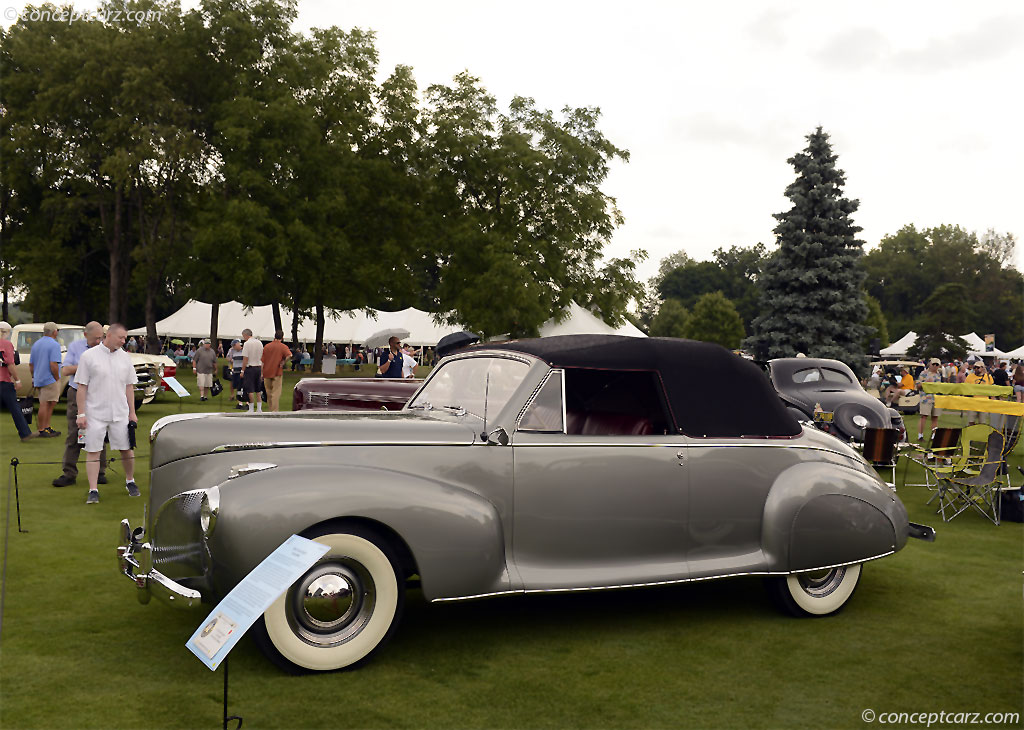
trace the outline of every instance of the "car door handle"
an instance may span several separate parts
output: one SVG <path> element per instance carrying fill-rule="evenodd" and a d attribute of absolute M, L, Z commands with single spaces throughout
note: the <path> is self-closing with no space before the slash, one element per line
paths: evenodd
<path fill-rule="evenodd" d="M 680 466 L 685 466 L 687 458 L 687 452 L 684 450 L 679 450 L 676 455 Z"/>

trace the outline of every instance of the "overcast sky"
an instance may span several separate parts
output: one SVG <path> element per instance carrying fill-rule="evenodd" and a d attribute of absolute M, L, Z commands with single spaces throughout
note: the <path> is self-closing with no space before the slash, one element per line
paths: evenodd
<path fill-rule="evenodd" d="M 716 247 L 774 242 L 772 214 L 789 207 L 782 191 L 795 175 L 786 159 L 806 145 L 804 137 L 820 124 L 829 133 L 847 179 L 846 194 L 862 203 L 855 217 L 868 248 L 910 222 L 921 228 L 950 222 L 980 233 L 990 228 L 1024 238 L 1024 153 L 1021 86 L 1024 75 L 1024 2 L 628 2 L 494 2 L 443 0 L 433 2 L 304 0 L 300 4 L 300 26 L 355 26 L 376 30 L 383 72 L 399 63 L 411 65 L 422 89 L 468 68 L 505 105 L 513 95 L 533 96 L 542 107 L 599 106 L 603 114 L 602 128 L 613 143 L 631 151 L 629 163 L 616 163 L 606 185 L 626 218 L 607 253 L 620 256 L 641 247 L 651 255 L 639 272 L 649 278 L 661 258 L 682 248 L 695 258 L 709 258 Z"/>
<path fill-rule="evenodd" d="M 645 279 L 654 273 L 661 258 L 680 249 L 704 260 L 719 246 L 774 244 L 772 215 L 789 207 L 782 191 L 795 175 L 786 159 L 806 145 L 804 137 L 820 124 L 828 132 L 847 178 L 846 196 L 861 200 L 855 218 L 868 248 L 910 222 L 921 228 L 947 223 L 982 232 L 990 228 L 1024 238 L 1024 153 L 1021 86 L 1024 75 L 1024 2 L 754 2 L 602 2 L 447 0 L 299 0 L 299 29 L 335 25 L 376 30 L 383 77 L 398 63 L 411 66 L 421 89 L 468 68 L 506 106 L 513 95 L 532 96 L 541 107 L 596 106 L 602 110 L 601 128 L 613 143 L 630 151 L 630 162 L 615 164 L 604 189 L 617 199 L 625 221 L 605 253 L 621 257 L 640 247 L 651 256 L 638 270 Z M 1024 269 L 1024 250 L 1017 249 L 1017 266 Z"/>

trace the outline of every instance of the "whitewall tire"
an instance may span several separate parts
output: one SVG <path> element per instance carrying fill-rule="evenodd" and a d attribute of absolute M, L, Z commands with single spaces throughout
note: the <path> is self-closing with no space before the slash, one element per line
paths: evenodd
<path fill-rule="evenodd" d="M 855 564 L 824 570 L 794 574 L 770 579 L 769 588 L 780 607 L 787 612 L 800 617 L 808 616 L 815 617 L 827 616 L 840 610 L 853 594 L 860 579 L 862 564 Z"/>
<path fill-rule="evenodd" d="M 276 663 L 288 669 L 326 671 L 350 667 L 367 658 L 389 638 L 398 624 L 404 602 L 404 584 L 398 561 L 390 546 L 371 531 L 359 526 L 352 526 L 342 531 L 308 537 L 330 547 L 330 551 L 267 609 L 262 618 L 265 637 L 257 636 L 257 641 Z"/>

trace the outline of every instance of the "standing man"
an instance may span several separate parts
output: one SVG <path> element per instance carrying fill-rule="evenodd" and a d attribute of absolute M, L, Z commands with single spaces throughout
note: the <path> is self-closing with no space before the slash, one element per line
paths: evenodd
<path fill-rule="evenodd" d="M 38 436 L 28 425 L 22 413 L 17 397 L 17 388 L 20 383 L 15 365 L 15 350 L 10 340 L 12 329 L 10 324 L 5 321 L 0 321 L 0 400 L 5 408 L 10 412 L 19 435 L 22 441 L 27 441 Z"/>
<path fill-rule="evenodd" d="M 243 380 L 244 386 L 249 398 L 248 412 L 252 414 L 254 403 L 257 407 L 257 412 L 262 413 L 262 396 L 261 392 L 262 368 L 262 359 L 264 347 L 260 341 L 254 337 L 251 329 L 245 328 L 242 333 L 244 343 L 242 347 L 243 361 L 242 359 Z"/>
<path fill-rule="evenodd" d="M 194 372 L 196 375 L 201 401 L 207 401 L 206 389 L 212 387 L 217 364 L 217 356 L 209 339 L 203 339 L 193 361 Z"/>
<path fill-rule="evenodd" d="M 378 373 L 381 377 L 402 379 L 403 364 L 404 360 L 403 355 L 399 350 L 400 342 L 399 338 L 394 336 L 389 339 L 389 349 L 381 354 L 379 358 L 379 364 Z"/>
<path fill-rule="evenodd" d="M 274 340 L 263 349 L 262 360 L 262 373 L 264 382 L 266 386 L 269 410 L 276 413 L 279 409 L 279 403 L 283 382 L 283 363 L 291 357 L 291 351 L 283 342 L 283 331 L 277 330 L 274 335 Z"/>
<path fill-rule="evenodd" d="M 85 326 L 84 337 L 74 342 L 69 346 L 63 362 L 62 374 L 69 376 L 69 388 L 67 402 L 67 425 L 68 431 L 62 465 L 63 474 L 52 481 L 53 487 L 66 487 L 76 483 L 78 471 L 78 461 L 83 444 L 79 443 L 79 429 L 77 423 L 78 410 L 76 376 L 81 357 L 85 352 L 98 344 L 103 337 L 103 328 L 99 322 L 91 321 Z M 107 484 L 105 446 L 101 449 L 99 473 L 97 479 L 97 484 Z"/>
<path fill-rule="evenodd" d="M 918 442 L 923 440 L 925 422 L 930 415 L 932 432 L 936 428 L 939 410 L 934 407 L 935 398 L 934 394 L 925 393 L 922 391 L 919 405 Z M 929 362 L 927 370 L 919 376 L 918 383 L 939 383 L 943 381 L 939 368 L 941 364 L 940 359 L 932 357 Z"/>
<path fill-rule="evenodd" d="M 231 398 L 236 401 L 236 408 L 240 409 L 246 407 L 236 400 L 241 399 L 242 387 L 242 366 L 243 362 L 242 345 L 240 340 L 236 339 L 232 341 L 227 356 L 231 365 Z"/>
<path fill-rule="evenodd" d="M 140 492 L 134 480 L 134 455 L 128 430 L 138 423 L 135 410 L 134 387 L 138 380 L 129 355 L 122 348 L 126 339 L 125 326 L 113 322 L 99 346 L 87 350 L 80 358 L 76 374 L 78 410 L 77 423 L 79 429 L 85 429 L 86 470 L 89 482 L 89 491 L 86 504 L 99 503 L 98 483 L 100 454 L 105 437 L 109 437 L 111 447 L 120 450 L 126 478 L 126 488 L 130 497 L 138 497 Z"/>
<path fill-rule="evenodd" d="M 986 385 L 993 385 L 993 378 L 988 372 L 983 360 L 979 358 L 972 364 L 970 372 L 966 375 L 963 382 L 967 384 Z M 973 425 L 979 422 L 988 423 L 989 419 L 989 414 L 985 412 L 967 412 L 966 415 L 969 425 Z"/>
<path fill-rule="evenodd" d="M 43 328 L 43 336 L 31 347 L 29 368 L 32 375 L 34 387 L 38 389 L 39 407 L 38 415 L 39 437 L 56 437 L 61 434 L 50 427 L 53 409 L 60 396 L 59 377 L 59 369 L 61 362 L 61 349 L 57 338 L 58 326 L 53 322 L 46 322 Z"/>

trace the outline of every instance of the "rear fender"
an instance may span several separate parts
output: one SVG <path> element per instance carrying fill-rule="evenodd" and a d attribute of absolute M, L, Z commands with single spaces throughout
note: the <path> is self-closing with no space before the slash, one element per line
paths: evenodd
<path fill-rule="evenodd" d="M 491 502 L 464 489 L 403 473 L 357 466 L 331 467 L 308 465 L 273 468 L 231 479 L 220 486 L 220 509 L 215 530 L 208 541 L 214 565 L 214 583 L 223 595 L 291 534 L 300 534 L 311 527 L 338 518 L 368 519 L 389 527 L 406 543 L 415 561 L 426 599 L 471 595 L 510 590 L 510 579 L 505 560 L 504 537 L 500 516 Z"/>
<path fill-rule="evenodd" d="M 892 491 L 877 479 L 853 469 L 837 468 L 835 464 L 816 462 L 801 462 L 787 469 L 778 476 L 766 500 L 762 535 L 764 551 L 770 571 L 788 572 L 862 561 L 900 550 L 906 542 L 909 528 L 906 509 Z"/>

